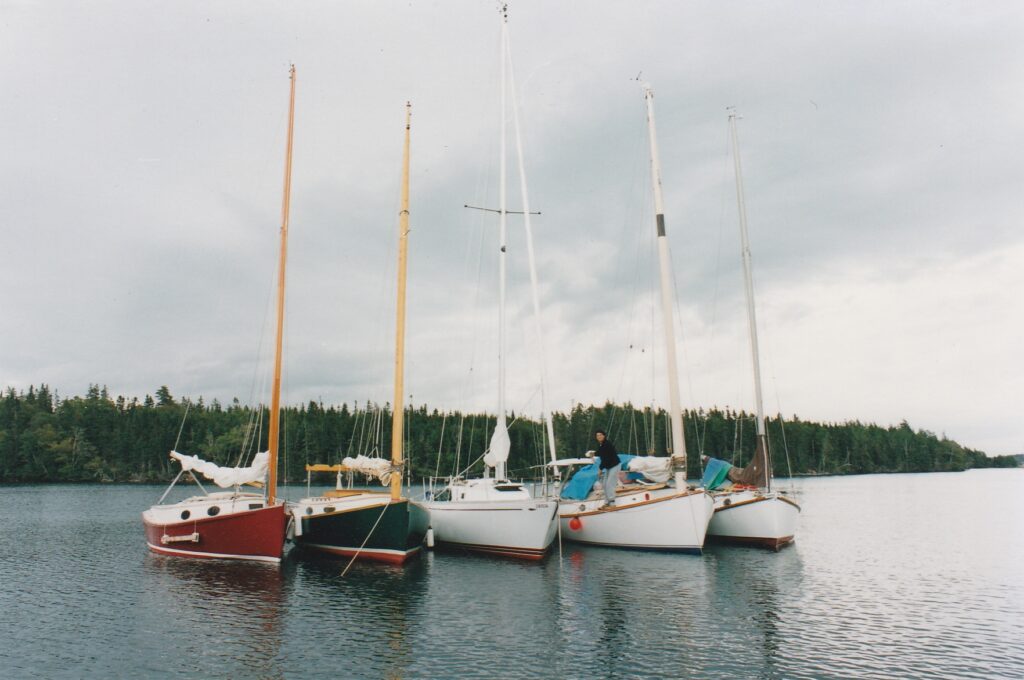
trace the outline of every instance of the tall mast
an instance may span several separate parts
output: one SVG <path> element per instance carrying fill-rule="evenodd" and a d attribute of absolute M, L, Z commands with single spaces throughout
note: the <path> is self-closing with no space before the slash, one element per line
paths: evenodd
<path fill-rule="evenodd" d="M 743 183 L 736 122 L 739 115 L 731 108 L 728 115 L 733 153 L 741 239 L 741 256 L 743 265 L 747 311 L 755 391 L 757 445 L 765 451 L 767 461 L 768 452 L 765 429 L 761 376 L 754 293 L 752 277 L 751 251 L 749 245 Z M 767 471 L 767 485 L 770 491 L 771 485 L 770 462 Z"/>
<path fill-rule="evenodd" d="M 290 90 L 287 143 L 280 237 L 280 250 L 279 257 L 275 356 L 269 425 L 269 443 L 270 455 L 267 490 L 269 506 L 274 504 L 276 497 L 277 467 L 280 433 L 280 400 L 286 272 L 288 224 L 289 224 L 293 140 L 296 70 L 293 64 L 290 69 Z"/>
<path fill-rule="evenodd" d="M 505 321 L 507 231 L 507 185 L 506 115 L 507 108 L 506 95 L 507 14 L 507 7 L 502 5 L 501 44 L 500 151 L 499 186 L 499 290 L 498 310 L 499 314 L 498 331 L 498 396 L 497 419 L 494 433 L 491 440 L 491 452 L 495 457 L 495 475 L 497 479 L 506 479 L 506 464 L 508 452 L 508 437 L 506 419 L 505 395 L 506 389 L 506 352 Z M 496 447 L 503 450 L 495 451 Z"/>
<path fill-rule="evenodd" d="M 649 84 L 643 84 L 647 109 L 651 156 L 652 181 L 655 205 L 657 240 L 660 274 L 660 281 L 664 334 L 666 348 L 672 441 L 672 454 L 677 489 L 681 490 L 685 489 L 686 459 L 686 451 L 681 412 L 678 372 L 672 308 L 673 299 L 670 272 L 670 258 L 665 228 L 661 173 L 656 136 L 656 132 L 653 105 L 653 92 Z"/>
<path fill-rule="evenodd" d="M 401 198 L 401 207 L 399 217 L 399 244 L 398 267 L 395 370 L 393 420 L 392 427 L 392 465 L 395 471 L 392 475 L 390 486 L 392 500 L 399 500 L 401 496 L 402 482 L 404 399 L 404 358 L 406 291 L 407 251 L 409 227 L 409 186 L 411 103 L 407 102 Z"/>
<path fill-rule="evenodd" d="M 537 335 L 540 348 L 540 384 L 541 416 L 547 432 L 551 459 L 554 463 L 557 459 L 553 425 L 546 403 L 546 377 L 545 372 L 546 356 L 544 339 L 542 328 L 539 298 L 539 289 L 532 233 L 530 204 L 528 194 L 519 121 L 515 82 L 514 69 L 511 58 L 511 49 L 506 36 L 505 46 L 506 50 L 505 57 L 508 61 L 510 89 L 512 96 L 513 127 L 515 137 L 524 220 L 524 225 L 531 283 L 532 301 Z M 560 467 L 553 468 L 555 476 L 560 476 Z"/>

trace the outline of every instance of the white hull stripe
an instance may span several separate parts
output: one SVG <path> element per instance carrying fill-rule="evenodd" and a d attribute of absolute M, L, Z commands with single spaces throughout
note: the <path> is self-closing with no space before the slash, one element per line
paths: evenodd
<path fill-rule="evenodd" d="M 163 546 L 157 546 L 147 542 L 147 545 L 152 551 L 164 554 L 180 556 L 224 559 L 233 559 L 255 561 L 278 563 L 280 562 L 280 558 L 256 555 L 248 555 L 226 554 L 196 551 L 174 549 Z"/>
<path fill-rule="evenodd" d="M 567 536 L 566 540 L 585 544 L 609 547 L 669 552 L 674 551 L 701 552 L 702 548 L 696 545 L 690 546 L 660 545 L 634 544 L 628 544 L 616 542 L 605 542 L 590 540 L 586 540 L 574 537 L 569 539 Z"/>

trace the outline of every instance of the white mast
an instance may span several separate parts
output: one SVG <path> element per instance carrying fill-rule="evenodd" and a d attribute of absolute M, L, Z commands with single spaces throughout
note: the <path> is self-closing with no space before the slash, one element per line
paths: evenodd
<path fill-rule="evenodd" d="M 660 164 L 658 153 L 653 105 L 653 92 L 649 84 L 645 83 L 643 85 L 647 108 L 651 155 L 652 182 L 654 195 L 660 275 L 660 281 L 664 334 L 666 347 L 671 428 L 672 434 L 672 455 L 677 489 L 681 490 L 685 489 L 686 466 L 686 451 L 681 411 L 677 362 L 672 309 L 672 292 L 670 270 L 670 258 L 665 228 Z"/>
<path fill-rule="evenodd" d="M 736 121 L 739 117 L 735 110 L 730 108 L 728 116 L 730 127 L 735 173 L 741 240 L 741 255 L 744 273 L 745 289 L 755 391 L 756 421 L 756 432 L 761 445 L 767 449 L 763 407 L 761 375 L 759 357 L 759 347 L 752 276 L 751 254 L 749 245 L 741 164 L 739 152 Z M 770 468 L 767 475 L 769 491 L 771 486 Z"/>
<path fill-rule="evenodd" d="M 494 466 L 496 479 L 506 479 L 506 463 L 510 447 L 506 421 L 505 395 L 506 373 L 505 303 L 506 291 L 507 209 L 506 134 L 506 63 L 505 56 L 507 52 L 507 14 L 503 5 L 502 9 L 501 58 L 500 163 L 499 196 L 499 293 L 498 309 L 499 313 L 498 336 L 498 398 L 497 421 L 490 443 L 489 452 L 485 459 L 486 466 Z"/>
<path fill-rule="evenodd" d="M 531 283 L 532 301 L 537 336 L 540 349 L 540 386 L 541 416 L 547 432 L 552 463 L 557 460 L 553 425 L 546 403 L 545 346 L 542 328 L 539 298 L 539 289 L 532 234 L 530 206 L 527 187 L 517 104 L 514 72 L 506 27 L 505 58 L 508 63 L 510 87 L 512 98 L 513 126 L 515 136 L 525 233 Z M 560 469 L 556 466 L 553 471 L 556 477 L 560 476 Z"/>

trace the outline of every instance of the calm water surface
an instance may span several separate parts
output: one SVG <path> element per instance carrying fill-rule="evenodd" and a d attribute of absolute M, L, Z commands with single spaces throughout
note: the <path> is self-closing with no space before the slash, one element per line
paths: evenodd
<path fill-rule="evenodd" d="M 279 566 L 193 561 L 154 556 L 145 549 L 140 512 L 158 499 L 163 488 L 132 486 L 42 486 L 0 487 L 0 676 L 14 678 L 144 677 L 301 678 L 327 674 L 335 678 L 655 678 L 962 678 L 1024 677 L 1024 469 L 942 474 L 841 477 L 797 480 L 790 486 L 804 510 L 796 544 L 777 554 L 747 548 L 711 547 L 700 557 L 567 546 L 540 565 L 435 552 L 403 568 L 356 564 L 342 579 L 343 561 L 287 559 Z"/>

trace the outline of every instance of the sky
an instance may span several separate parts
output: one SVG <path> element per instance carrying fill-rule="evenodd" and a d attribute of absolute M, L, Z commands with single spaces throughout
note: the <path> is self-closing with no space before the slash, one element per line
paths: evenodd
<path fill-rule="evenodd" d="M 509 216 L 507 405 L 517 413 L 539 414 L 542 402 L 557 411 L 595 402 L 667 405 L 646 113 L 640 80 L 652 86 L 663 180 L 683 407 L 754 408 L 727 107 L 735 107 L 753 264 L 766 412 L 816 421 L 909 424 L 994 455 L 1024 452 L 1024 423 L 1016 400 L 1024 391 L 1019 349 L 1024 332 L 1024 124 L 1024 9 L 1016 2 L 521 2 L 510 3 L 508 27 L 530 209 L 541 310 L 540 334 L 532 311 L 523 220 Z M 509 127 L 509 210 L 522 209 L 510 110 L 500 110 L 499 13 L 495 1 L 255 2 L 4 0 L 0 4 L 0 303 L 0 385 L 18 390 L 45 383 L 64 397 L 104 384 L 112 395 L 143 396 L 166 384 L 177 397 L 266 402 L 291 63 L 298 73 L 290 226 L 283 400 L 288 404 L 392 401 L 395 264 L 405 103 L 412 102 L 411 207 L 405 391 L 415 405 L 461 410 L 497 408 L 497 217 L 462 206 L 498 207 L 500 121 Z"/>

